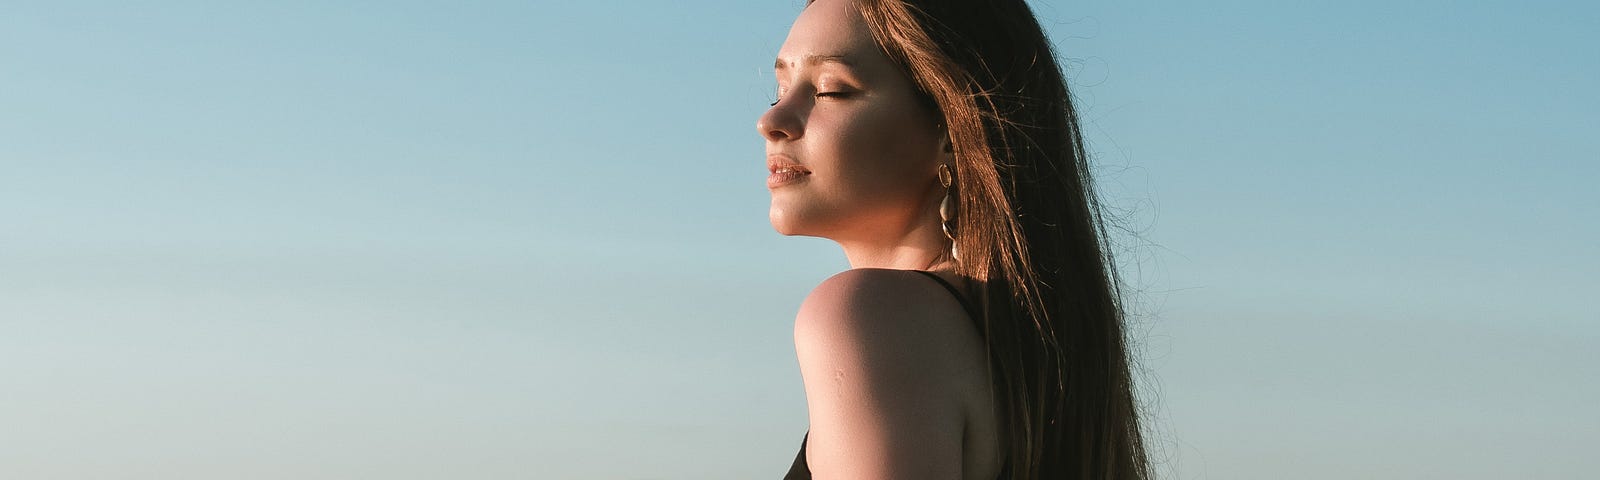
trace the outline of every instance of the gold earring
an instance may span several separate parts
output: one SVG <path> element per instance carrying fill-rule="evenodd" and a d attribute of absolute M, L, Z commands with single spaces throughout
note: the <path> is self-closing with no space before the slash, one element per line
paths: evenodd
<path fill-rule="evenodd" d="M 951 242 L 951 257 L 959 262 L 957 251 L 955 235 L 956 231 L 956 217 L 957 219 L 955 192 L 953 188 L 953 173 L 949 165 L 941 163 L 938 170 L 938 177 L 941 184 L 946 190 L 946 194 L 940 204 L 939 212 L 941 219 L 941 225 L 943 232 Z"/>

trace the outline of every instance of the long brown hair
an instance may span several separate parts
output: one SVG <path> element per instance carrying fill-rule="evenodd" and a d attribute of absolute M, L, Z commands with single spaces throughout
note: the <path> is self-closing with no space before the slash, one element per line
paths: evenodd
<path fill-rule="evenodd" d="M 853 0 L 880 47 L 914 83 L 929 106 L 941 117 L 956 156 L 954 191 L 958 199 L 955 242 L 960 256 L 957 271 L 978 284 L 990 366 L 1005 424 L 1001 425 L 1008 469 L 1013 479 L 1145 479 L 1150 477 L 1131 376 L 1120 287 L 1073 103 L 1050 43 L 1025 0 Z"/>

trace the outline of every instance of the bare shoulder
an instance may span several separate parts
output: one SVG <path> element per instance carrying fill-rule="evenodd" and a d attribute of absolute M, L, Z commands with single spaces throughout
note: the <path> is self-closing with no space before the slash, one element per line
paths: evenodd
<path fill-rule="evenodd" d="M 849 472 L 869 478 L 960 478 L 966 408 L 973 373 L 972 358 L 982 359 L 982 345 L 970 328 L 958 302 L 939 284 L 914 271 L 879 269 L 854 269 L 834 275 L 817 286 L 802 304 L 795 325 L 795 346 L 805 384 L 811 426 L 807 455 L 812 469 L 821 479 L 825 472 Z"/>
<path fill-rule="evenodd" d="M 959 304 L 948 298 L 950 294 L 923 274 L 915 271 L 874 268 L 857 268 L 838 273 L 825 280 L 811 291 L 801 308 L 802 318 L 809 313 L 831 317 L 844 314 L 854 317 L 864 313 L 887 316 L 889 320 L 906 317 L 960 313 Z M 949 306 L 957 306 L 953 312 Z"/>
<path fill-rule="evenodd" d="M 796 318 L 795 335 L 797 345 L 803 342 L 826 343 L 868 343 L 881 348 L 903 347 L 914 350 L 902 353 L 912 354 L 921 353 L 948 359 L 950 343 L 959 341 L 970 328 L 970 323 L 960 305 L 943 287 L 918 272 L 903 270 L 860 268 L 835 274 L 814 288 L 802 304 Z"/>

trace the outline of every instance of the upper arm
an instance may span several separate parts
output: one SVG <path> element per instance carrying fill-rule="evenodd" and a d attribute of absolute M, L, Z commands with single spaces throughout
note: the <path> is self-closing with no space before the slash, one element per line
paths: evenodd
<path fill-rule="evenodd" d="M 810 423 L 807 455 L 810 469 L 818 479 L 923 479 L 960 478 L 964 415 L 958 395 L 954 372 L 952 336 L 939 330 L 953 324 L 932 317 L 949 314 L 928 300 L 930 282 L 907 278 L 910 272 L 859 268 L 838 274 L 819 285 L 803 303 L 795 324 L 795 342 L 806 392 Z"/>

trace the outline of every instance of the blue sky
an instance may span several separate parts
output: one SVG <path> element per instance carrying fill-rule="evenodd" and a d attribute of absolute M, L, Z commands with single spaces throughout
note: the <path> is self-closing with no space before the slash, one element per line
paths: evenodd
<path fill-rule="evenodd" d="M 789 466 L 807 423 L 790 334 L 794 309 L 813 284 L 848 265 L 830 241 L 778 236 L 767 223 L 762 144 L 752 125 L 773 95 L 772 60 L 802 2 L 53 2 L 0 2 L 0 394 L 0 475 L 9 478 L 777 478 Z M 1599 8 L 1585 2 L 1226 2 L 1164 6 L 1091 1 L 1032 2 L 1067 65 L 1105 197 L 1115 209 L 1156 453 L 1164 478 L 1578 478 L 1600 467 L 1587 447 L 1600 443 L 1600 373 L 1592 355 L 1600 338 L 1600 243 L 1600 134 Z"/>

